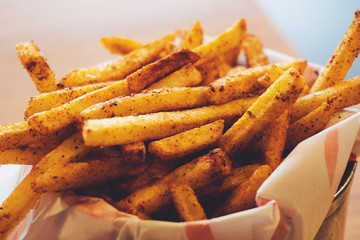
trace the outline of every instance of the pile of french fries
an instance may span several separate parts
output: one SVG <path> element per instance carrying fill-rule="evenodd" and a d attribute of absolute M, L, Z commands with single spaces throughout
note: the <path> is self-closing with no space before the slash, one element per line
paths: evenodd
<path fill-rule="evenodd" d="M 210 41 L 204 43 L 202 25 L 198 22 L 184 31 L 175 31 L 147 44 L 119 37 L 106 37 L 100 40 L 106 49 L 117 55 L 115 59 L 95 66 L 73 70 L 58 80 L 34 41 L 19 43 L 16 48 L 21 62 L 30 75 L 40 94 L 30 100 L 25 113 L 25 121 L 0 127 L 0 164 L 22 164 L 33 165 L 32 170 L 0 206 L 0 238 L 6 238 L 45 192 L 61 192 L 72 190 L 79 194 L 102 197 L 121 211 L 136 215 L 142 219 L 155 219 L 179 221 L 194 221 L 220 216 L 255 207 L 256 191 L 270 174 L 277 168 L 286 154 L 300 142 L 322 130 L 333 114 L 342 108 L 360 103 L 360 76 L 343 82 L 347 72 L 360 51 L 360 11 L 358 10 L 346 34 L 312 87 L 307 85 L 303 76 L 307 62 L 301 59 L 273 64 L 269 64 L 268 58 L 264 53 L 261 41 L 254 35 L 247 33 L 246 21 L 242 19 Z M 245 53 L 247 65 L 239 66 L 237 60 L 240 53 Z"/>

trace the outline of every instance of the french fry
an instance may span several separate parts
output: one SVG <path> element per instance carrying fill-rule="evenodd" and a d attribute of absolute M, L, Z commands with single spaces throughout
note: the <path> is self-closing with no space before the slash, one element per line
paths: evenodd
<path fill-rule="evenodd" d="M 114 36 L 108 36 L 110 37 L 105 37 L 99 40 L 103 47 L 112 53 L 120 55 L 124 55 L 128 54 L 136 49 L 143 47 L 143 44 L 135 41 L 131 39 Z"/>
<path fill-rule="evenodd" d="M 83 110 L 97 103 L 109 100 L 115 97 L 126 95 L 130 94 L 129 93 L 126 80 L 122 80 L 108 86 L 88 93 L 65 104 L 47 111 L 37 113 L 29 117 L 27 121 L 30 125 L 39 131 L 45 134 L 54 132 L 70 124 L 79 120 L 79 113 Z"/>
<path fill-rule="evenodd" d="M 200 72 L 192 65 L 187 65 L 172 73 L 156 82 L 146 89 L 147 90 L 151 90 L 163 88 L 180 87 L 191 87 L 199 85 L 201 83 L 202 79 Z"/>
<path fill-rule="evenodd" d="M 55 142 L 46 142 L 46 143 L 35 145 L 31 145 L 14 148 L 0 151 L 0 164 L 14 164 L 31 165 L 35 165 L 43 157 L 53 149 L 55 148 L 57 143 Z"/>
<path fill-rule="evenodd" d="M 206 96 L 208 91 L 208 87 L 195 87 L 193 88 L 180 88 L 162 89 L 150 91 L 146 91 L 133 95 L 115 98 L 105 102 L 94 105 L 81 112 L 82 119 L 96 119 L 116 117 L 145 114 L 155 112 L 177 110 L 198 107 L 203 106 L 207 104 Z"/>
<path fill-rule="evenodd" d="M 178 212 L 179 216 L 182 220 L 187 221 L 206 220 L 207 218 L 205 213 L 196 196 L 194 191 L 188 183 L 178 180 L 177 181 L 173 181 L 169 183 L 169 188 L 174 205 Z"/>
<path fill-rule="evenodd" d="M 262 76 L 257 79 L 257 82 L 261 85 L 266 88 L 268 87 L 277 79 L 284 73 L 284 70 L 275 65 L 272 65 L 268 71 Z"/>
<path fill-rule="evenodd" d="M 199 21 L 195 22 L 186 34 L 181 44 L 181 49 L 189 49 L 191 50 L 197 47 L 203 43 L 203 30 L 201 25 Z"/>
<path fill-rule="evenodd" d="M 236 154 L 245 149 L 249 142 L 259 136 L 267 127 L 275 119 L 295 102 L 300 94 L 305 83 L 304 79 L 294 67 L 293 67 L 288 70 L 269 87 L 246 112 L 223 136 L 220 141 L 220 146 L 224 151 L 230 155 Z"/>
<path fill-rule="evenodd" d="M 175 180 L 181 177 L 183 181 L 185 181 L 189 184 L 191 188 L 196 189 L 207 183 L 213 182 L 226 176 L 231 173 L 231 168 L 229 160 L 221 149 L 215 149 L 209 153 L 190 162 L 176 169 L 151 185 L 138 190 L 127 197 L 119 201 L 115 205 L 115 207 L 122 211 L 129 212 L 133 210 L 138 210 L 147 215 L 150 215 L 165 206 L 171 203 L 171 196 L 169 190 L 168 182 Z"/>
<path fill-rule="evenodd" d="M 327 88 L 334 85 L 341 83 L 345 78 L 347 73 L 351 66 L 352 66 L 353 62 L 360 52 L 360 10 L 356 10 L 354 16 L 353 20 L 344 36 L 328 62 L 322 72 L 314 83 L 310 90 L 310 94 Z"/>
<path fill-rule="evenodd" d="M 240 72 L 249 69 L 245 66 L 239 65 L 237 66 L 236 66 L 228 70 L 225 76 L 230 76 L 236 74 Z"/>
<path fill-rule="evenodd" d="M 201 197 L 210 195 L 215 196 L 219 196 L 227 192 L 229 192 L 233 190 L 247 180 L 255 171 L 261 165 L 257 164 L 253 164 L 244 166 L 241 167 L 233 168 L 231 174 L 220 181 L 215 182 L 198 189 L 197 190 L 196 192 L 197 196 Z"/>
<path fill-rule="evenodd" d="M 196 62 L 195 66 L 198 66 L 209 60 L 226 53 L 235 48 L 240 47 L 241 41 L 245 38 L 246 34 L 246 22 L 243 18 L 237 22 L 230 28 L 221 34 L 211 41 L 201 45 L 192 50 L 200 55 L 201 59 Z"/>
<path fill-rule="evenodd" d="M 132 73 L 148 63 L 152 62 L 158 57 L 159 53 L 165 49 L 167 45 L 171 44 L 171 43 L 179 33 L 178 31 L 167 35 L 152 43 L 146 45 L 133 51 L 127 55 L 118 59 L 92 67 L 84 68 L 75 70 L 67 74 L 60 82 L 66 87 L 72 87 L 113 80 L 119 80 L 124 78 L 128 75 Z"/>
<path fill-rule="evenodd" d="M 285 145 L 287 132 L 289 124 L 289 118 L 290 116 L 288 108 L 273 122 L 269 124 L 271 125 L 264 131 L 263 137 L 261 141 L 261 149 L 266 164 L 270 166 L 274 170 L 279 166 L 282 160 L 282 157 Z"/>
<path fill-rule="evenodd" d="M 146 147 L 144 143 L 145 142 L 133 142 L 135 143 L 131 143 L 119 146 L 125 162 L 136 164 L 145 163 L 146 157 Z"/>
<path fill-rule="evenodd" d="M 186 156 L 202 150 L 208 147 L 216 145 L 222 134 L 224 126 L 224 120 L 218 120 L 218 121 L 205 125 L 186 131 L 180 133 L 176 135 L 161 139 L 160 140 L 151 142 L 148 146 L 148 152 L 156 159 L 163 161 L 171 161 L 174 159 L 179 159 Z"/>
<path fill-rule="evenodd" d="M 254 35 L 250 34 L 248 34 L 244 39 L 242 42 L 242 48 L 244 51 L 246 58 L 248 68 L 267 65 L 269 64 L 269 62 L 268 58 L 263 51 L 263 47 L 261 42 L 259 38 Z"/>
<path fill-rule="evenodd" d="M 58 89 L 57 82 L 55 75 L 48 64 L 47 61 L 34 41 L 30 41 L 28 42 L 24 42 L 17 45 L 16 49 L 18 53 L 20 61 L 29 74 L 37 89 L 41 93 L 46 92 L 50 92 Z"/>
<path fill-rule="evenodd" d="M 36 179 L 48 169 L 57 164 L 64 164 L 76 159 L 87 152 L 90 148 L 83 145 L 81 134 L 75 134 L 67 139 L 56 148 L 46 155 L 38 162 L 24 179 L 15 189 L 5 201 L 0 205 L 0 236 L 8 236 L 17 225 L 34 205 L 40 197 L 42 193 L 38 193 L 32 190 L 31 185 Z"/>
<path fill-rule="evenodd" d="M 304 140 L 314 135 L 323 129 L 326 124 L 330 119 L 334 113 L 342 108 L 341 103 L 343 100 L 336 96 L 334 96 L 326 101 L 321 105 L 317 108 L 302 118 L 295 122 L 290 125 L 288 130 L 287 135 L 286 147 L 289 148 L 294 147 L 299 143 Z"/>
<path fill-rule="evenodd" d="M 85 120 L 83 128 L 83 135 L 86 145 L 91 146 L 106 146 L 127 144 L 133 142 L 164 138 L 181 132 L 187 130 L 221 119 L 225 119 L 225 125 L 237 117 L 241 116 L 256 99 L 256 96 L 251 98 L 247 98 L 235 100 L 226 104 L 214 106 L 210 106 L 174 112 L 161 112 L 136 116 L 116 117 L 109 119 Z"/>
<path fill-rule="evenodd" d="M 236 212 L 248 209 L 256 206 L 255 199 L 257 191 L 263 183 L 269 176 L 272 172 L 272 168 L 267 165 L 262 165 L 251 175 L 249 179 L 244 182 L 238 187 L 234 189 L 230 196 L 222 203 L 220 205 L 214 212 L 214 217 L 216 217 Z"/>
<path fill-rule="evenodd" d="M 226 76 L 215 81 L 210 84 L 210 90 L 208 96 L 209 102 L 213 104 L 221 104 L 240 97 L 246 96 L 250 93 L 254 92 L 262 87 L 257 81 L 258 78 L 262 76 L 270 69 L 272 65 L 267 65 L 265 66 L 257 67 L 248 69 L 234 74 L 235 75 Z M 297 66 L 300 67 L 300 73 L 302 73 L 306 66 L 306 61 L 302 60 L 297 61 L 291 61 L 274 64 L 284 70 L 286 70 L 293 66 Z"/>
<path fill-rule="evenodd" d="M 189 50 L 185 49 L 173 53 L 153 63 L 148 64 L 132 74 L 126 77 L 126 81 L 128 82 L 128 88 L 131 93 L 135 93 L 139 92 L 148 87 L 160 79 L 188 64 L 194 63 L 200 59 L 200 56 L 195 53 Z"/>
<path fill-rule="evenodd" d="M 198 66 L 197 67 L 197 68 L 201 74 L 202 78 L 202 82 L 201 85 L 206 86 L 210 85 L 209 84 L 219 78 L 227 73 L 222 72 L 221 65 L 223 64 L 219 58 L 214 58 Z"/>
<path fill-rule="evenodd" d="M 58 192 L 94 185 L 103 184 L 116 178 L 123 177 L 130 177 L 142 173 L 144 169 L 144 165 L 139 165 L 127 163 L 121 158 L 112 158 L 108 159 L 94 160 L 87 162 L 68 163 L 64 165 L 56 165 L 48 169 L 45 173 L 38 177 L 32 185 L 33 190 L 39 192 Z"/>
<path fill-rule="evenodd" d="M 54 133 L 46 135 L 43 135 L 33 128 L 26 122 L 21 122 L 17 123 L 9 124 L 0 126 L 0 150 L 4 150 L 14 148 L 23 147 L 31 144 L 38 143 L 42 143 L 56 141 L 61 141 L 70 136 L 74 133 L 74 126 L 69 126 L 58 131 Z"/>
<path fill-rule="evenodd" d="M 218 120 L 218 121 L 192 129 L 180 133 L 170 137 L 151 142 L 148 146 L 148 151 L 154 160 L 151 166 L 147 171 L 153 178 L 159 178 L 171 171 L 181 158 L 200 152 L 211 147 L 216 147 L 224 128 L 224 120 Z"/>
<path fill-rule="evenodd" d="M 358 76 L 338 84 L 332 87 L 300 97 L 294 105 L 291 112 L 291 116 L 290 123 L 292 123 L 298 120 L 306 115 L 327 101 L 327 99 L 337 96 L 343 100 L 340 103 L 340 107 L 343 108 L 351 106 L 360 103 L 360 94 L 359 96 L 360 89 L 360 76 Z"/>
<path fill-rule="evenodd" d="M 101 88 L 105 87 L 114 83 L 115 82 L 105 82 L 83 86 L 77 87 L 58 90 L 47 93 L 43 93 L 31 98 L 26 109 L 25 114 L 26 119 L 36 113 L 49 110 L 53 108 L 58 107 L 75 99 L 85 94 Z"/>

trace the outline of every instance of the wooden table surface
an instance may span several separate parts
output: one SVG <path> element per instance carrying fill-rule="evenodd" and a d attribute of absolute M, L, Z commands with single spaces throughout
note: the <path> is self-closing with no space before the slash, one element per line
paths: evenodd
<path fill-rule="evenodd" d="M 201 22 L 207 35 L 215 35 L 232 25 L 238 18 L 246 18 L 248 27 L 248 31 L 257 35 L 261 38 L 265 47 L 295 56 L 299 56 L 294 47 L 288 43 L 253 1 L 238 1 L 234 0 L 212 1 L 203 0 L 199 1 L 186 0 L 180 1 L 117 1 L 113 0 L 103 1 L 53 1 L 37 0 L 33 1 L 0 1 L 0 124 L 23 121 L 23 112 L 30 97 L 37 94 L 36 90 L 26 72 L 22 67 L 17 57 L 14 45 L 22 41 L 34 40 L 47 58 L 51 67 L 59 79 L 72 69 L 93 65 L 111 59 L 113 56 L 103 49 L 98 40 L 103 36 L 116 35 L 131 38 L 141 42 L 149 42 L 166 33 L 176 29 L 184 29 L 197 20 Z M 360 225 L 360 173 L 358 172 L 355 177 L 351 193 L 346 230 L 346 239 L 360 239 L 360 233 L 357 229 Z"/>

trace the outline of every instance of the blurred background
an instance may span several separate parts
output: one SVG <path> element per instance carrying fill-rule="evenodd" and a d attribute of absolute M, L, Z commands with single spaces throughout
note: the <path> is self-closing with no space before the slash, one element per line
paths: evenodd
<path fill-rule="evenodd" d="M 294 1 L 276 0 L 269 1 L 263 0 L 196 0 L 169 1 L 159 0 L 148 1 L 144 0 L 129 1 L 117 0 L 62 0 L 50 1 L 42 0 L 24 1 L 16 0 L 12 1 L 0 1 L 0 124 L 22 121 L 25 108 L 28 100 L 37 93 L 30 78 L 19 62 L 15 49 L 15 44 L 24 41 L 33 40 L 37 43 L 57 77 L 61 78 L 68 72 L 76 68 L 90 66 L 107 60 L 114 57 L 100 46 L 99 39 L 105 36 L 114 35 L 131 38 L 140 42 L 147 43 L 172 30 L 187 28 L 196 21 L 200 21 L 207 35 L 217 35 L 233 24 L 238 18 L 246 18 L 249 32 L 257 35 L 262 39 L 264 46 L 293 56 L 305 58 L 312 62 L 325 65 L 345 33 L 353 17 L 354 11 L 360 7 L 359 1 L 355 0 L 340 1 L 324 0 L 313 1 L 309 0 Z M 360 200 L 360 191 L 354 193 L 350 205 L 347 235 L 346 239 L 360 239 L 360 235 L 355 235 L 356 222 L 360 220 L 360 208 L 356 202 Z M 360 60 L 357 58 L 347 78 L 360 75 Z"/>

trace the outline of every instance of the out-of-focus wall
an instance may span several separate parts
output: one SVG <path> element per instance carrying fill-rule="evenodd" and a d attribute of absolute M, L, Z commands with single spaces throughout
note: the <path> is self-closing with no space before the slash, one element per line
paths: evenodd
<path fill-rule="evenodd" d="M 305 58 L 315 63 L 325 65 L 340 42 L 352 20 L 355 10 L 360 8 L 360 1 L 356 0 L 304 0 L 298 1 L 276 0 L 269 1 L 265 0 L 255 0 L 269 18 L 278 28 L 284 36 L 288 39 L 290 44 Z M 349 72 L 346 79 L 351 77 L 360 75 L 360 59 L 357 58 Z"/>

